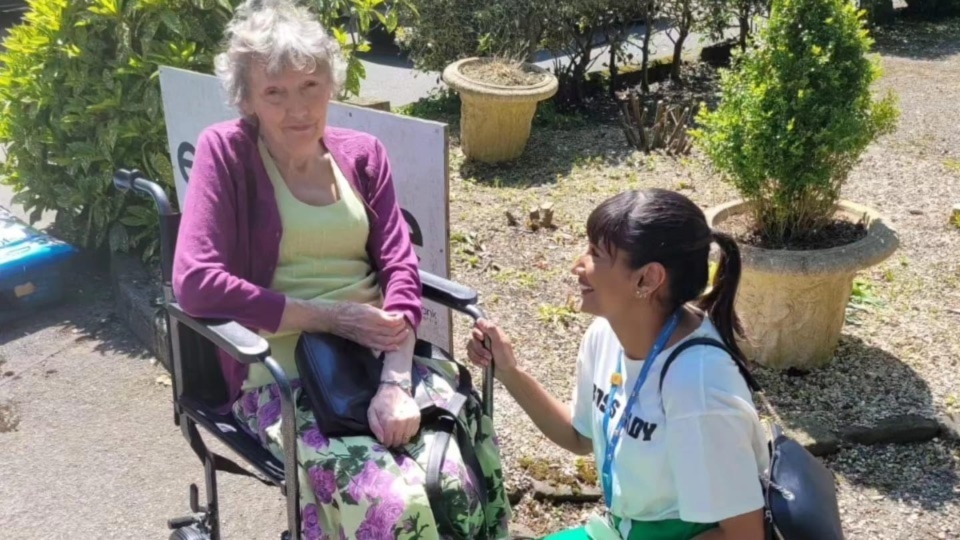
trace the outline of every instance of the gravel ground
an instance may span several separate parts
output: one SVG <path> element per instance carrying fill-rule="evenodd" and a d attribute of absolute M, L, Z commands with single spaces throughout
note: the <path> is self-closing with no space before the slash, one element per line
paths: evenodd
<path fill-rule="evenodd" d="M 877 91 L 892 90 L 899 95 L 902 117 L 897 131 L 872 145 L 846 185 L 843 196 L 873 206 L 888 216 L 900 233 L 901 248 L 890 260 L 858 276 L 858 309 L 852 312 L 834 364 L 802 378 L 760 369 L 758 375 L 788 426 L 811 421 L 832 429 L 906 413 L 930 415 L 955 408 L 960 398 L 957 372 L 960 342 L 953 336 L 960 320 L 960 232 L 948 222 L 952 205 L 960 202 L 960 53 L 960 20 L 944 24 L 900 25 L 877 38 L 885 73 Z M 735 192 L 713 176 L 699 154 L 678 159 L 637 154 L 627 146 L 622 132 L 614 123 L 592 121 L 560 130 L 536 128 L 522 160 L 510 166 L 494 167 L 465 164 L 455 140 L 451 154 L 451 216 L 454 277 L 480 290 L 486 311 L 510 331 L 523 366 L 562 399 L 570 397 L 576 349 L 589 318 L 577 312 L 577 289 L 567 270 L 583 245 L 584 224 L 589 211 L 607 197 L 623 189 L 656 186 L 680 190 L 705 207 L 731 199 Z M 840 498 L 850 539 L 960 538 L 957 443 L 934 441 L 916 445 L 849 448 L 826 460 L 838 476 Z M 546 441 L 508 395 L 498 387 L 497 416 L 510 488 L 525 490 L 534 478 L 569 484 L 590 483 L 591 463 L 580 461 Z M 543 504 L 526 495 L 516 507 L 518 522 L 539 533 L 579 523 L 592 506 Z M 530 231 L 523 223 L 531 207 L 552 202 L 556 227 Z M 455 330 L 458 344 L 466 341 L 466 323 L 458 320 Z M 520 219 L 520 225 L 508 225 L 507 210 Z"/>

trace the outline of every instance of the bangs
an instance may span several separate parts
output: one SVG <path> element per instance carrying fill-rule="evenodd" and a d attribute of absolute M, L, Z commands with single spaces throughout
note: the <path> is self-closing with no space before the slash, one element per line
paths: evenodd
<path fill-rule="evenodd" d="M 586 230 L 589 242 L 602 248 L 610 254 L 615 253 L 616 249 L 628 249 L 626 238 L 628 238 L 632 211 L 640 195 L 636 190 L 622 193 L 606 200 L 593 210 L 587 220 Z"/>
<path fill-rule="evenodd" d="M 312 74 L 330 69 L 322 55 L 316 55 L 302 47 L 300 43 L 289 43 L 281 43 L 279 48 L 265 55 L 264 62 L 267 73 L 272 76 L 276 76 L 287 70 L 291 70 L 307 74 Z"/>

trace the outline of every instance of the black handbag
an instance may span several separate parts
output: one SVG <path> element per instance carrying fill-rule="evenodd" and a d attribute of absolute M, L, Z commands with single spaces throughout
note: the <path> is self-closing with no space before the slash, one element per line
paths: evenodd
<path fill-rule="evenodd" d="M 764 407 L 778 423 L 773 424 L 771 440 L 768 447 L 770 452 L 770 468 L 760 477 L 765 501 L 765 516 L 768 538 L 783 540 L 844 540 L 833 474 L 814 456 L 800 444 L 784 434 L 779 421 L 779 416 L 766 398 L 761 387 L 742 360 L 719 341 L 711 338 L 693 338 L 679 344 L 666 360 L 660 376 L 660 388 L 661 394 L 666 373 L 673 361 L 687 348 L 698 345 L 713 346 L 726 351 L 736 364 L 751 391 L 757 394 Z"/>
<path fill-rule="evenodd" d="M 374 355 L 371 350 L 347 339 L 332 334 L 302 333 L 296 347 L 296 363 L 305 395 L 315 416 L 320 432 L 329 437 L 364 435 L 373 436 L 367 417 L 368 408 L 380 385 L 382 358 Z M 455 529 L 450 521 L 441 485 L 441 472 L 451 439 L 455 439 L 464 463 L 472 473 L 479 493 L 484 503 L 487 495 L 486 479 L 475 452 L 475 444 L 461 418 L 461 413 L 472 397 L 479 402 L 469 371 L 461 364 L 451 361 L 458 368 L 459 382 L 454 394 L 445 404 L 438 406 L 428 395 L 416 368 L 411 373 L 414 398 L 421 410 L 420 432 L 431 431 L 435 434 L 427 461 L 424 488 L 441 532 L 446 537 L 456 538 Z M 478 416 L 483 414 L 480 406 L 469 407 Z"/>
<path fill-rule="evenodd" d="M 319 431 L 329 437 L 339 437 L 355 435 L 374 435 L 370 429 L 367 414 L 369 406 L 378 389 L 383 359 L 375 356 L 371 350 L 352 341 L 331 334 L 303 333 L 299 339 L 296 351 L 296 363 L 304 393 L 315 415 Z"/>

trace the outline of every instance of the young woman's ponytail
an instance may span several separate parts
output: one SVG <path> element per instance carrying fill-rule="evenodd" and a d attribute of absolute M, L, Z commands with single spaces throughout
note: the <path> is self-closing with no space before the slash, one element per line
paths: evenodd
<path fill-rule="evenodd" d="M 727 347 L 743 359 L 743 354 L 737 343 L 737 338 L 744 336 L 743 328 L 735 310 L 735 301 L 741 275 L 741 257 L 739 248 L 735 240 L 728 234 L 715 230 L 711 232 L 713 241 L 720 247 L 720 256 L 711 291 L 700 300 L 699 305 L 710 317 Z"/>
<path fill-rule="evenodd" d="M 745 335 L 735 311 L 735 301 L 741 275 L 741 254 L 736 242 L 730 235 L 711 229 L 702 210 L 687 197 L 676 192 L 662 189 L 648 189 L 643 191 L 624 192 L 605 201 L 592 212 L 587 223 L 587 233 L 592 243 L 617 247 L 627 253 L 629 269 L 637 269 L 648 263 L 657 262 L 663 265 L 669 276 L 669 290 L 667 310 L 672 311 L 692 301 L 708 315 L 728 348 L 743 360 L 743 354 L 736 339 Z M 712 289 L 708 294 L 701 296 L 708 283 L 708 260 L 713 243 L 719 246 L 721 254 Z"/>

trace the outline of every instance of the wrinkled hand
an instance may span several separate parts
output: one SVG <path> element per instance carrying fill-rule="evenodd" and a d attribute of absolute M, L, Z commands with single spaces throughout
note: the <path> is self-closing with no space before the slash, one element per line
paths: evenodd
<path fill-rule="evenodd" d="M 517 370 L 517 363 L 509 337 L 503 332 L 501 328 L 491 321 L 484 319 L 479 319 L 471 332 L 471 336 L 467 344 L 467 354 L 470 361 L 479 366 L 488 367 L 494 359 L 494 374 L 498 379 Z M 483 344 L 488 339 L 488 345 Z"/>
<path fill-rule="evenodd" d="M 378 351 L 397 351 L 407 338 L 411 330 L 405 319 L 401 314 L 388 312 L 367 304 L 346 302 L 338 306 L 332 333 Z"/>
<path fill-rule="evenodd" d="M 378 440 L 386 447 L 396 447 L 406 444 L 419 430 L 421 417 L 419 408 L 412 397 L 398 387 L 389 385 L 381 385 L 368 410 L 368 419 L 371 429 Z"/>

